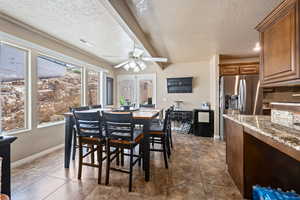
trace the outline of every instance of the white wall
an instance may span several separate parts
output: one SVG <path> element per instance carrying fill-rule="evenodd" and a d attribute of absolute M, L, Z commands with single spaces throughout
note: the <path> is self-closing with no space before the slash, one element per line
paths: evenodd
<path fill-rule="evenodd" d="M 175 100 L 180 100 L 184 101 L 183 108 L 190 109 L 199 108 L 201 103 L 206 102 L 211 102 L 211 83 L 210 76 L 211 72 L 210 67 L 210 60 L 205 60 L 200 62 L 184 63 L 180 63 L 172 64 L 163 70 L 156 65 L 150 65 L 147 69 L 139 73 L 156 73 L 157 81 L 157 86 L 156 84 L 157 92 L 157 96 L 156 100 L 157 102 L 157 106 L 163 108 L 173 105 Z M 167 93 L 167 78 L 178 77 L 188 77 L 193 76 L 193 93 L 175 94 L 171 94 Z M 133 74 L 133 72 L 128 72 L 124 70 L 116 71 L 116 75 L 121 74 Z"/>
<path fill-rule="evenodd" d="M 34 49 L 29 49 L 32 51 L 30 68 L 32 81 L 33 85 L 29 86 L 29 90 L 31 90 L 31 106 L 29 106 L 28 110 L 31 114 L 29 122 L 31 126 L 31 129 L 27 131 L 15 134 L 13 134 L 19 138 L 12 144 L 11 153 L 12 151 L 12 161 L 16 161 L 56 146 L 60 145 L 64 143 L 64 123 L 49 126 L 40 128 L 37 128 L 37 103 L 36 84 L 34 84 L 36 81 L 36 58 L 38 51 Z M 106 63 L 102 60 L 94 56 L 73 47 L 61 41 L 55 39 L 43 34 L 36 30 L 32 29 L 32 27 L 26 27 L 26 25 L 12 22 L 10 19 L 3 18 L 0 14 L 0 31 L 13 36 L 56 52 L 63 54 L 68 57 L 95 66 L 100 66 L 108 70 L 108 75 L 114 78 L 114 73 L 110 65 Z"/>

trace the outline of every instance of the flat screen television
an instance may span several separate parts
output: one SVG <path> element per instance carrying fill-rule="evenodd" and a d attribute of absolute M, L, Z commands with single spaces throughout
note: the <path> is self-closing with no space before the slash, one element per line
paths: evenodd
<path fill-rule="evenodd" d="M 177 78 L 167 78 L 167 87 L 168 93 L 192 93 L 192 85 L 193 77 L 179 77 Z"/>

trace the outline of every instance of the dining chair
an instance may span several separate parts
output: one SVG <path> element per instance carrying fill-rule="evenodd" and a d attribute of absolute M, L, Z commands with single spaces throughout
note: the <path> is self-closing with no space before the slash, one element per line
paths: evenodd
<path fill-rule="evenodd" d="M 101 109 L 102 107 L 102 105 L 100 104 L 98 105 L 92 105 L 91 104 L 90 109 Z"/>
<path fill-rule="evenodd" d="M 171 154 L 170 145 L 170 139 L 168 134 L 169 132 L 170 114 L 171 110 L 169 109 L 168 108 L 165 112 L 165 116 L 164 120 L 160 123 L 152 123 L 149 130 L 148 134 L 150 137 L 150 141 L 153 143 L 152 148 L 149 150 L 152 151 L 162 152 L 163 154 L 165 164 L 165 168 L 168 168 L 168 160 L 167 155 L 169 158 Z M 155 146 L 154 144 L 160 144 L 161 146 L 161 148 L 154 148 Z"/>
<path fill-rule="evenodd" d="M 72 130 L 73 132 L 73 137 L 72 152 L 72 160 L 75 160 L 76 154 L 76 149 L 80 147 L 77 145 L 77 141 L 76 132 L 77 132 L 76 128 L 76 124 L 75 123 Z M 69 108 L 70 113 L 71 112 L 76 111 L 82 111 L 91 109 L 88 107 L 90 106 L 80 106 L 82 107 L 77 107 Z M 94 154 L 92 154 L 91 156 L 92 158 L 90 159 L 94 160 Z M 89 148 L 93 148 L 91 147 L 86 147 Z"/>
<path fill-rule="evenodd" d="M 133 191 L 132 190 L 132 183 L 133 169 L 134 165 L 138 162 L 140 163 L 142 158 L 142 152 L 137 155 L 134 154 L 135 147 L 139 145 L 140 149 L 141 147 L 142 140 L 144 136 L 142 128 L 136 128 L 133 117 L 132 113 L 130 112 L 107 113 L 103 112 L 103 116 L 105 129 L 107 140 L 107 158 L 106 179 L 106 185 L 110 184 L 109 183 L 110 170 L 118 171 L 129 174 L 129 192 Z M 115 158 L 118 159 L 121 152 L 121 165 L 124 166 L 124 156 L 129 156 L 129 171 L 118 168 L 111 167 L 110 164 Z M 114 147 L 118 149 L 117 157 L 115 156 L 111 158 L 111 147 Z M 124 149 L 130 150 L 128 155 L 128 153 L 124 153 Z"/>
<path fill-rule="evenodd" d="M 102 118 L 101 120 L 100 112 L 85 112 L 77 111 L 73 110 L 73 115 L 74 115 L 77 133 L 77 136 L 79 144 L 79 160 L 78 175 L 78 179 L 81 179 L 82 173 L 82 165 L 93 167 L 98 167 L 98 184 L 102 183 L 101 182 L 102 167 L 102 163 L 105 159 L 105 156 L 103 159 L 103 148 L 105 145 L 105 139 L 103 133 Z M 97 152 L 98 165 L 93 162 L 89 163 L 88 162 L 84 162 L 84 158 L 91 154 L 95 153 L 93 152 Z M 83 149 L 84 145 L 96 146 L 96 148 L 91 148 L 84 154 Z"/>

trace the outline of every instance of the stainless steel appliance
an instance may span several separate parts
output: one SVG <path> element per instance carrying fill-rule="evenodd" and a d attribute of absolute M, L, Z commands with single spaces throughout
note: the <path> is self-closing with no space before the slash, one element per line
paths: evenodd
<path fill-rule="evenodd" d="M 259 75 L 237 75 L 235 76 L 224 76 L 220 78 L 220 105 L 219 103 L 220 115 L 219 117 L 220 121 L 220 136 L 222 140 L 224 137 L 224 127 L 223 114 L 232 113 L 238 113 L 247 115 L 251 115 L 262 114 L 262 92 L 260 86 Z"/>

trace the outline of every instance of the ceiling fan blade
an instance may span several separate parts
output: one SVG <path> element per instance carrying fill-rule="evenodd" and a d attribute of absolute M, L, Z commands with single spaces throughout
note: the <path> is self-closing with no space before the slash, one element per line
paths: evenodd
<path fill-rule="evenodd" d="M 138 57 L 142 56 L 142 55 L 144 52 L 145 51 L 139 48 L 135 48 L 133 54 L 133 56 Z"/>
<path fill-rule="evenodd" d="M 156 57 L 142 57 L 141 59 L 145 61 L 160 62 L 168 62 L 168 58 Z"/>
<path fill-rule="evenodd" d="M 123 66 L 124 65 L 128 64 L 129 63 L 128 59 L 127 61 L 125 61 L 119 64 L 114 66 L 114 68 L 119 68 Z"/>

